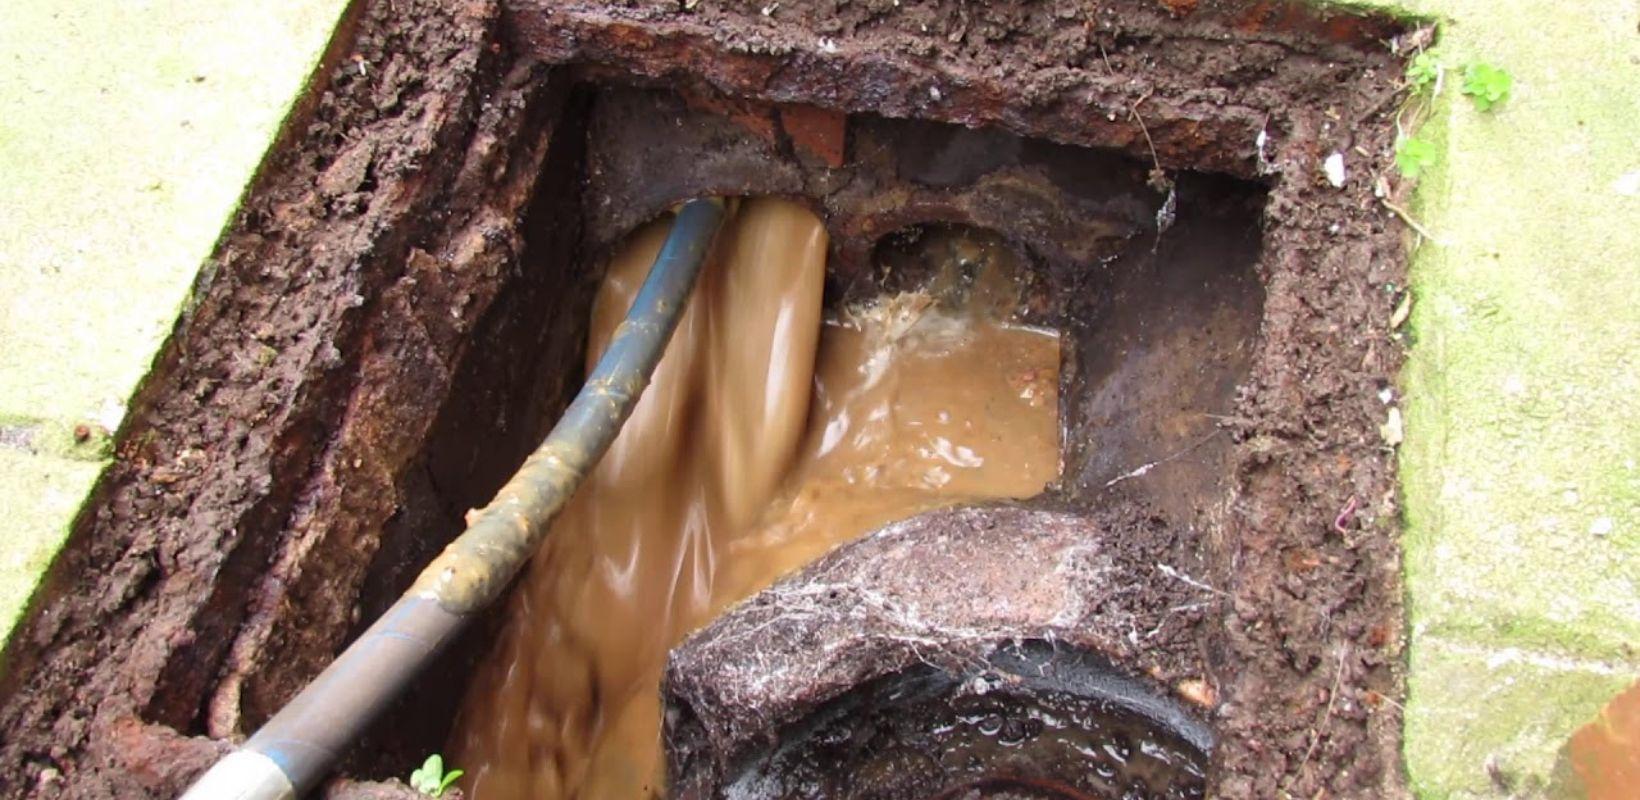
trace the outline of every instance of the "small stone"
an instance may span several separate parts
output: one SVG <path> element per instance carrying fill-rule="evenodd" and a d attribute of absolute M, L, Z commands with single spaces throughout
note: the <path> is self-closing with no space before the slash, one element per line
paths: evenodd
<path fill-rule="evenodd" d="M 1594 520 L 1589 527 L 1589 533 L 1597 537 L 1604 537 L 1610 534 L 1614 528 L 1614 522 L 1612 518 L 1608 517 L 1601 517 Z"/>
<path fill-rule="evenodd" d="M 1398 446 L 1404 438 L 1404 430 L 1401 412 L 1398 407 L 1392 406 L 1388 409 L 1388 415 L 1386 420 L 1380 427 L 1380 433 L 1386 444 L 1392 447 Z"/>
<path fill-rule="evenodd" d="M 1330 184 L 1336 188 L 1340 188 L 1344 185 L 1346 178 L 1346 171 L 1342 153 L 1335 152 L 1327 157 L 1323 164 L 1323 170 Z"/>
<path fill-rule="evenodd" d="M 1188 679 L 1179 683 L 1176 688 L 1181 697 L 1203 708 L 1212 709 L 1217 705 L 1218 700 L 1215 689 L 1206 681 L 1201 679 Z"/>

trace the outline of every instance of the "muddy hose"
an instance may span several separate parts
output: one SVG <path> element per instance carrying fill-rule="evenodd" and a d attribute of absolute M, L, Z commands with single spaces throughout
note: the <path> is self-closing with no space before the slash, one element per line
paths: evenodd
<path fill-rule="evenodd" d="M 344 750 L 477 613 L 497 599 L 543 538 L 551 522 L 615 438 L 647 384 L 681 316 L 725 211 L 724 201 L 713 198 L 685 203 L 631 308 L 587 381 L 546 439 L 485 508 L 469 515 L 469 528 L 442 552 L 399 600 L 299 694 L 238 749 L 218 762 L 182 795 L 183 800 L 291 800 L 312 789 Z"/>

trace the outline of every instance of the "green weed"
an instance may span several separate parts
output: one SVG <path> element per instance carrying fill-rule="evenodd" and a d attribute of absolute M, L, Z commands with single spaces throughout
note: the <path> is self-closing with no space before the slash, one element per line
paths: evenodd
<path fill-rule="evenodd" d="M 420 768 L 413 771 L 410 777 L 410 785 L 412 789 L 434 798 L 439 798 L 459 778 L 464 774 L 464 770 L 454 769 L 446 772 L 441 755 L 435 753 L 429 756 Z"/>
<path fill-rule="evenodd" d="M 1434 54 L 1425 50 L 1414 57 L 1408 67 L 1406 75 L 1407 83 L 1410 89 L 1415 92 L 1420 92 L 1437 85 L 1442 73 L 1443 68 Z"/>
<path fill-rule="evenodd" d="M 1434 166 L 1438 160 L 1438 150 L 1433 143 L 1414 137 L 1403 137 L 1397 142 L 1395 150 L 1395 161 L 1402 175 L 1409 179 L 1415 179 Z"/>
<path fill-rule="evenodd" d="M 1470 97 L 1479 111 L 1485 112 L 1508 99 L 1512 88 L 1512 76 L 1506 70 L 1484 63 L 1473 63 L 1465 68 L 1462 93 Z"/>

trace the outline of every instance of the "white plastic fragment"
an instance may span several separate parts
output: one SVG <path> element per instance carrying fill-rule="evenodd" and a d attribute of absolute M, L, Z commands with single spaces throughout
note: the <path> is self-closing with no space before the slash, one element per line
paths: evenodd
<path fill-rule="evenodd" d="M 94 420 L 104 429 L 111 432 L 118 430 L 126 414 L 126 408 L 123 403 L 110 399 L 102 403 L 93 415 Z"/>
<path fill-rule="evenodd" d="M 1266 148 L 1270 141 L 1269 135 L 1266 129 L 1261 128 L 1255 139 L 1258 169 L 1261 174 L 1268 174 L 1275 171 L 1275 165 L 1268 157 Z"/>
<path fill-rule="evenodd" d="M 1157 230 L 1158 234 L 1165 233 L 1175 223 L 1177 208 L 1177 196 L 1175 187 L 1169 186 L 1168 194 L 1163 203 L 1156 213 Z"/>
<path fill-rule="evenodd" d="M 1410 315 L 1412 296 L 1410 292 L 1403 294 L 1402 298 L 1392 313 L 1389 323 L 1389 328 L 1393 331 L 1399 329 L 1406 321 Z"/>
<path fill-rule="evenodd" d="M 1342 153 L 1336 152 L 1327 157 L 1323 164 L 1325 174 L 1330 184 L 1336 188 L 1340 188 L 1344 185 L 1346 178 L 1346 170 Z"/>
<path fill-rule="evenodd" d="M 1604 537 L 1610 534 L 1614 528 L 1614 520 L 1610 517 L 1601 517 L 1594 520 L 1589 527 L 1589 533 L 1597 537 Z"/>

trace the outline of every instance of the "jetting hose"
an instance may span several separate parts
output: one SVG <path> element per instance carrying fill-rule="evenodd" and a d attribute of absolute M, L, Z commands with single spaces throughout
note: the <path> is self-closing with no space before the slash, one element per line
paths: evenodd
<path fill-rule="evenodd" d="M 468 529 L 422 572 L 412 587 L 321 674 L 238 749 L 218 762 L 185 792 L 181 800 L 292 800 L 312 789 L 339 756 L 460 629 L 500 595 L 543 538 L 551 522 L 611 444 L 645 388 L 683 312 L 725 210 L 723 199 L 711 198 L 685 203 L 630 310 L 588 379 L 551 433 L 487 506 L 472 517 Z"/>

